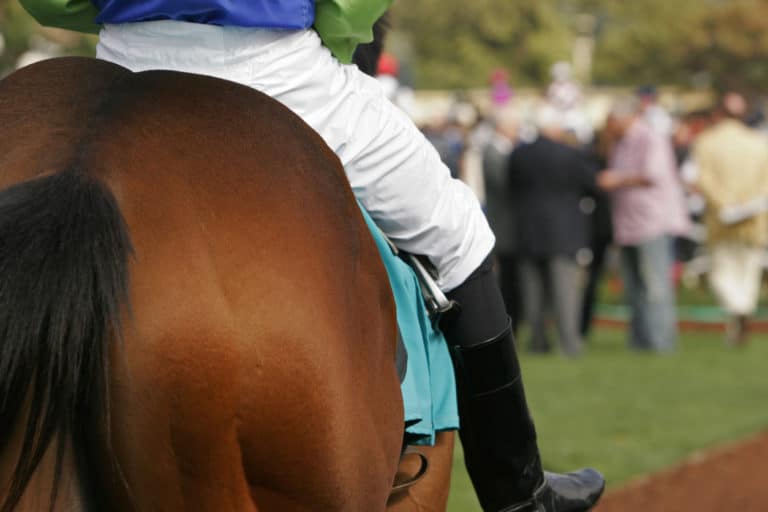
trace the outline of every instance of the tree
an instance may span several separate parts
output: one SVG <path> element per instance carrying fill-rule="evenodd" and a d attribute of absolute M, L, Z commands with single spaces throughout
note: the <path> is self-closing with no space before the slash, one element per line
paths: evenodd
<path fill-rule="evenodd" d="M 646 83 L 690 85 L 694 76 L 708 75 L 716 88 L 733 87 L 755 91 L 768 89 L 768 0 L 644 0 L 635 2 L 610 0 L 518 0 L 506 2 L 483 0 L 464 2 L 457 0 L 402 0 L 394 4 L 395 26 L 411 43 L 415 67 L 419 70 L 417 85 L 428 87 L 463 87 L 484 85 L 491 69 L 498 66 L 510 68 L 515 84 L 544 85 L 552 61 L 570 58 L 576 20 L 580 13 L 591 14 L 597 23 L 593 78 L 595 83 L 607 85 L 635 85 Z"/>
<path fill-rule="evenodd" d="M 397 1 L 393 10 L 394 23 L 401 35 L 406 34 L 415 52 L 415 66 L 418 70 L 417 85 L 424 87 L 444 87 L 453 88 L 486 85 L 492 68 L 503 67 L 514 70 L 515 83 L 541 84 L 546 81 L 551 64 L 557 60 L 569 58 L 570 33 L 553 0 L 538 0 L 534 2 L 499 2 L 495 0 L 475 0 L 468 2 L 437 0 Z"/>
<path fill-rule="evenodd" d="M 680 46 L 678 50 L 680 63 L 687 69 L 697 72 L 704 72 L 710 74 L 714 87 L 720 90 L 731 89 L 753 94 L 761 93 L 768 88 L 768 0 L 733 0 L 712 6 L 708 9 L 698 12 L 687 21 L 683 31 L 687 44 Z"/>
<path fill-rule="evenodd" d="M 680 30 L 688 18 L 706 7 L 708 0 L 645 0 L 638 2 L 616 2 L 608 0 L 573 2 L 593 11 L 599 19 L 596 41 L 594 83 L 608 85 L 635 85 L 643 83 L 685 83 L 691 74 L 681 65 L 678 49 L 686 45 L 686 35 Z"/>

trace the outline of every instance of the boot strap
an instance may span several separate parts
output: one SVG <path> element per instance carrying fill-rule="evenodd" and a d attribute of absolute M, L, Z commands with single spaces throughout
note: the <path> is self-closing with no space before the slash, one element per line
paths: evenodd
<path fill-rule="evenodd" d="M 546 487 L 547 483 L 546 478 L 543 478 L 541 484 L 536 489 L 530 499 L 512 505 L 501 510 L 500 512 L 546 512 L 546 511 L 540 499 L 542 494 Z"/>
<path fill-rule="evenodd" d="M 473 397 L 481 396 L 495 392 L 511 385 L 520 379 L 521 371 L 512 336 L 511 319 L 508 319 L 507 326 L 501 333 L 492 338 L 468 347 L 455 347 L 467 384 Z"/>

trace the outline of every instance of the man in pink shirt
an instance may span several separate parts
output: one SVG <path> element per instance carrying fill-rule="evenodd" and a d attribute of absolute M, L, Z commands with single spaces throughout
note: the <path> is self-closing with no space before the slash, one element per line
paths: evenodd
<path fill-rule="evenodd" d="M 600 185 L 611 193 L 613 214 L 614 240 L 621 248 L 622 271 L 627 300 L 631 308 L 630 347 L 639 350 L 666 351 L 674 348 L 676 340 L 675 294 L 670 275 L 670 271 L 673 263 L 671 237 L 686 232 L 690 224 L 685 207 L 682 187 L 678 177 L 673 150 L 670 142 L 654 131 L 640 114 L 639 104 L 636 100 L 628 99 L 619 103 L 612 112 L 619 140 L 611 153 L 609 169 L 599 175 Z"/>

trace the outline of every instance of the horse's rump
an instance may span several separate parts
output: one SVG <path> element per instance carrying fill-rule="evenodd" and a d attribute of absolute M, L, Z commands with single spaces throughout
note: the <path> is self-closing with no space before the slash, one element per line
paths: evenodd
<path fill-rule="evenodd" d="M 317 135 L 279 103 L 249 89 L 215 79 L 168 72 L 131 73 L 114 65 L 85 59 L 61 59 L 26 68 L 0 83 L 0 189 L 41 175 L 61 173 L 76 163 L 78 171 L 103 184 L 117 200 L 136 252 L 130 263 L 130 315 L 124 311 L 123 344 L 112 344 L 112 441 L 131 493 L 132 506 L 139 510 L 253 510 L 253 502 L 264 509 L 374 509 L 384 503 L 394 472 L 402 425 L 399 392 L 393 362 L 395 334 L 394 311 L 386 277 L 338 161 Z M 127 508 L 127 497 L 119 492 L 111 499 L 126 501 L 113 509 Z M 370 408 L 371 401 L 391 404 L 386 408 Z"/>

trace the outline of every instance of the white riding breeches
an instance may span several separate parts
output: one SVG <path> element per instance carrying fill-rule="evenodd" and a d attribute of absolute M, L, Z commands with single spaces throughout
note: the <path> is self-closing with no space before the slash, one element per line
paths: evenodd
<path fill-rule="evenodd" d="M 361 72 L 353 65 L 342 65 L 322 44 L 314 30 L 281 31 L 227 27 L 172 21 L 155 21 L 104 26 L 100 35 L 96 56 L 135 71 L 165 69 L 212 76 L 240 83 L 262 92 L 283 103 L 317 131 L 341 160 L 355 195 L 381 229 L 403 250 L 428 257 L 438 269 L 441 290 L 449 291 L 462 283 L 485 259 L 493 248 L 494 238 L 475 196 L 465 184 L 452 178 L 436 151 L 404 113 L 387 100 L 379 82 Z"/>

